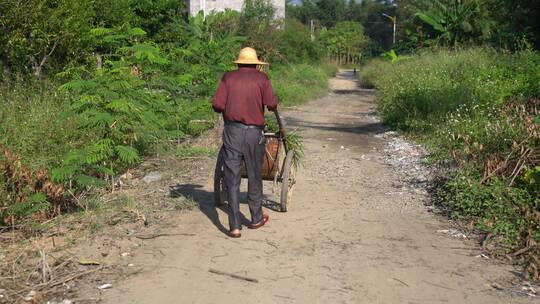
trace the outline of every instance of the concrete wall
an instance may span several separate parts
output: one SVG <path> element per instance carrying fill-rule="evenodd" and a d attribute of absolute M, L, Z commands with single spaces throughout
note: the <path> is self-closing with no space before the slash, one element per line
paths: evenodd
<path fill-rule="evenodd" d="M 188 8 L 190 14 L 195 15 L 200 11 L 204 10 L 205 14 L 209 14 L 213 11 L 222 11 L 228 8 L 234 10 L 241 11 L 243 6 L 244 0 L 187 0 Z M 276 17 L 279 19 L 283 19 L 285 16 L 285 0 L 271 0 L 276 8 Z"/>

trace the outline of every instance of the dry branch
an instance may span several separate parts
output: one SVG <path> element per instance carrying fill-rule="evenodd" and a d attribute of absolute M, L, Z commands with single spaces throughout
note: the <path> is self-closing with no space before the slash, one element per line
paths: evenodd
<path fill-rule="evenodd" d="M 229 276 L 229 277 L 233 278 L 250 282 L 254 283 L 258 283 L 259 282 L 257 279 L 239 275 L 218 270 L 213 269 L 209 269 L 209 272 L 212 273 L 225 276 Z"/>
<path fill-rule="evenodd" d="M 159 234 L 143 235 L 135 235 L 136 238 L 144 240 L 153 239 L 160 237 L 167 236 L 196 236 L 196 234 L 186 233 L 157 233 Z"/>

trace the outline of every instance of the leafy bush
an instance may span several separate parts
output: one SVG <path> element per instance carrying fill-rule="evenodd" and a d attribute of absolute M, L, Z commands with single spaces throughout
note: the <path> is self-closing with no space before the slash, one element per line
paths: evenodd
<path fill-rule="evenodd" d="M 275 92 L 279 99 L 282 106 L 289 106 L 301 104 L 309 100 L 320 96 L 327 92 L 328 86 L 328 77 L 335 73 L 336 67 L 332 65 L 326 65 L 321 67 L 304 64 L 298 65 L 282 66 L 270 71 L 270 77 L 272 80 Z"/>
<path fill-rule="evenodd" d="M 538 223 L 532 218 L 527 218 L 525 210 L 531 206 L 538 208 L 538 200 L 525 189 L 518 187 L 509 187 L 503 179 L 495 178 L 485 183 L 478 183 L 483 177 L 474 170 L 465 170 L 447 182 L 438 192 L 439 198 L 443 204 L 451 208 L 453 217 L 472 221 L 481 230 L 503 236 L 503 241 L 509 245 L 513 245 L 518 248 L 522 245 L 519 239 L 531 229 L 533 234 L 527 237 L 538 240 L 540 233 Z"/>
<path fill-rule="evenodd" d="M 169 106 L 160 95 L 146 90 L 144 81 L 131 74 L 130 66 L 120 62 L 98 72 L 96 76 L 87 80 L 77 79 L 63 85 L 60 90 L 68 90 L 80 97 L 71 105 L 72 115 L 76 115 L 79 124 L 79 128 L 92 136 L 78 149 L 70 151 L 66 158 L 64 166 L 53 171 L 53 178 L 58 181 L 66 181 L 74 177 L 77 182 L 91 181 L 88 175 L 82 172 L 97 172 L 113 177 L 117 168 L 121 168 L 136 163 L 140 158 L 140 154 L 137 148 L 154 141 L 166 130 L 164 127 L 166 114 L 172 112 Z"/>
<path fill-rule="evenodd" d="M 359 81 L 361 86 L 365 88 L 375 88 L 375 82 L 378 78 L 390 72 L 385 70 L 392 68 L 391 63 L 387 61 L 380 58 L 372 60 L 366 65 L 361 68 L 359 75 Z"/>

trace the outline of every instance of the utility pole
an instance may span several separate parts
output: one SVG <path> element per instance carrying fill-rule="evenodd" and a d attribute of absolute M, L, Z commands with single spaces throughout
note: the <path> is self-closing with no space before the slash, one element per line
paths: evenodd
<path fill-rule="evenodd" d="M 311 39 L 312 43 L 315 39 L 314 30 L 314 20 L 312 19 L 310 21 L 310 25 Z"/>
<path fill-rule="evenodd" d="M 393 45 L 397 44 L 396 43 L 396 30 L 397 16 L 391 16 L 387 14 L 383 13 L 382 14 L 383 16 L 389 18 L 393 24 Z"/>
<path fill-rule="evenodd" d="M 397 44 L 396 43 L 396 30 L 397 16 L 394 16 L 392 20 L 393 22 L 393 45 Z"/>

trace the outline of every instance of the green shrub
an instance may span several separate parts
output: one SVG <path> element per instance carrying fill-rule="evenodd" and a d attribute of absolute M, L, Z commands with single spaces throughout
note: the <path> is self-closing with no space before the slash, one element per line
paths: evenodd
<path fill-rule="evenodd" d="M 0 170 L 0 225 L 4 225 L 6 217 L 23 218 L 37 213 L 41 213 L 52 207 L 44 193 L 33 191 L 33 187 L 26 182 L 26 172 L 35 172 L 57 166 L 62 163 L 62 158 L 76 143 L 76 139 L 81 135 L 75 127 L 77 123 L 73 117 L 62 117 L 62 111 L 69 106 L 69 96 L 58 92 L 54 83 L 40 83 L 30 82 L 18 83 L 7 81 L 0 85 L 0 168 L 7 170 Z M 8 161 L 4 154 L 4 147 L 17 154 L 16 163 L 12 160 Z M 7 169 L 6 164 L 11 168 L 16 168 L 16 172 Z M 19 160 L 22 165 L 17 164 Z M 11 174 L 6 174 L 8 170 Z"/>
<path fill-rule="evenodd" d="M 329 65 L 325 65 L 321 67 L 304 64 L 298 65 L 282 66 L 270 71 L 270 77 L 272 80 L 274 89 L 282 106 L 289 106 L 298 105 L 314 98 L 321 96 L 327 92 L 328 88 L 328 77 L 335 73 L 336 68 Z"/>
<path fill-rule="evenodd" d="M 540 234 L 538 223 L 528 222 L 524 219 L 522 211 L 522 206 L 529 206 L 535 199 L 527 190 L 516 187 L 509 187 L 505 181 L 497 178 L 493 179 L 486 183 L 478 183 L 483 178 L 475 171 L 471 172 L 466 170 L 449 180 L 444 186 L 439 189 L 438 194 L 441 204 L 449 209 L 453 218 L 473 221 L 480 230 L 502 236 L 502 238 L 506 243 L 520 247 L 520 242 L 519 237 L 522 232 L 529 229 L 535 230 Z"/>
<path fill-rule="evenodd" d="M 25 165 L 34 170 L 41 168 L 48 168 L 59 164 L 63 156 L 74 144 L 73 139 L 79 136 L 75 127 L 76 123 L 75 119 L 70 117 L 62 117 L 61 113 L 69 107 L 70 99 L 68 95 L 59 93 L 54 83 L 40 83 L 28 82 L 18 83 L 6 81 L 0 85 L 0 143 L 16 152 L 21 156 L 21 160 Z"/>
<path fill-rule="evenodd" d="M 375 88 L 375 82 L 378 78 L 387 73 L 387 69 L 391 69 L 393 64 L 388 61 L 378 58 L 371 61 L 366 65 L 361 68 L 359 75 L 359 81 L 361 86 L 365 88 Z"/>

